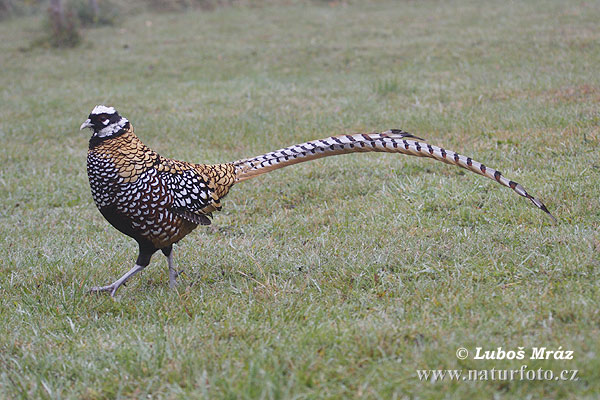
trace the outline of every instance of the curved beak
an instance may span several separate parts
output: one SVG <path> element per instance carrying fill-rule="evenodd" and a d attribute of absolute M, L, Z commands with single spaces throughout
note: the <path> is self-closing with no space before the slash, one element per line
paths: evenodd
<path fill-rule="evenodd" d="M 80 130 L 82 130 L 86 128 L 92 128 L 92 124 L 90 119 L 88 119 L 80 126 Z"/>

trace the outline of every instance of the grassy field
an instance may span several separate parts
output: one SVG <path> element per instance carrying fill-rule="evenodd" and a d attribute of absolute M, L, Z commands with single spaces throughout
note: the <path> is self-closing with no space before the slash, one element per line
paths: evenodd
<path fill-rule="evenodd" d="M 600 4 L 590 1 L 479 2 L 464 0 L 293 5 L 134 15 L 117 26 L 86 30 L 82 46 L 68 51 L 31 47 L 41 33 L 38 17 L 13 19 L 0 23 L 0 398 L 384 398 L 596 398 L 600 392 L 600 144 Z M 376 154 L 336 157 L 288 168 L 234 187 L 211 226 L 199 228 L 176 247 L 176 262 L 186 270 L 178 291 L 169 290 L 166 260 L 158 253 L 149 267 L 120 292 L 117 300 L 85 293 L 90 286 L 109 283 L 131 267 L 137 254 L 136 243 L 113 229 L 97 211 L 89 193 L 85 162 L 89 133 L 77 131 L 94 105 L 111 104 L 132 122 L 140 139 L 163 155 L 195 162 L 222 162 L 255 155 L 298 142 L 335 134 L 401 128 L 496 168 L 544 201 L 560 222 L 555 225 L 525 199 L 487 179 L 431 160 Z M 500 380 L 423 382 L 417 376 L 417 369 L 518 369 L 523 365 L 532 370 L 578 370 L 578 381 Z M 475 348 L 527 351 L 526 360 L 476 360 Z M 529 360 L 532 347 L 574 351 L 572 360 Z M 463 361 L 455 353 L 462 346 L 472 353 Z"/>

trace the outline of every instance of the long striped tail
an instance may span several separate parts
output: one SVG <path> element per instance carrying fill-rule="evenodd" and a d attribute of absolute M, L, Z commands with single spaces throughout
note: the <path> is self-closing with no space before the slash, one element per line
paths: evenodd
<path fill-rule="evenodd" d="M 235 161 L 236 183 L 283 167 L 319 158 L 342 154 L 358 152 L 380 152 L 399 153 L 421 157 L 427 157 L 464 168 L 477 174 L 482 175 L 512 189 L 519 195 L 528 199 L 537 207 L 547 213 L 555 223 L 556 220 L 543 203 L 532 196 L 519 184 L 504 177 L 500 172 L 462 155 L 427 143 L 412 134 L 398 130 L 392 130 L 381 133 L 375 133 L 333 136 L 325 139 L 315 140 L 287 147 L 252 158 Z"/>

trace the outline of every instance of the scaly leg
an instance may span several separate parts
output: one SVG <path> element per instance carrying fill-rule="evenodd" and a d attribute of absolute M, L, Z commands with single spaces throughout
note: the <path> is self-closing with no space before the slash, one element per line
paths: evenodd
<path fill-rule="evenodd" d="M 177 284 L 177 278 L 179 274 L 175 268 L 173 260 L 173 253 L 172 253 L 167 257 L 169 269 L 169 284 L 170 288 L 175 288 Z"/>
<path fill-rule="evenodd" d="M 116 293 L 120 286 L 124 284 L 128 279 L 138 272 L 146 267 L 136 264 L 135 266 L 122 276 L 116 281 L 111 284 L 106 286 L 97 287 L 93 287 L 88 291 L 91 293 L 97 293 L 101 292 L 110 291 L 111 297 L 114 297 Z"/>
<path fill-rule="evenodd" d="M 164 253 L 163 254 L 167 257 L 169 272 L 169 284 L 170 288 L 175 288 L 177 284 L 177 277 L 184 271 L 177 271 L 174 263 L 173 256 L 172 245 L 167 247 L 160 250 Z"/>

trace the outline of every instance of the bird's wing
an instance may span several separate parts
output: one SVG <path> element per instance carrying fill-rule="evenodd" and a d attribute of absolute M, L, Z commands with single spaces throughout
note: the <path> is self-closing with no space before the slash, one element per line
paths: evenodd
<path fill-rule="evenodd" d="M 225 165 L 200 165 L 162 158 L 156 166 L 167 189 L 173 195 L 172 211 L 193 223 L 205 225 L 210 224 L 210 214 L 221 209 L 220 199 L 226 195 L 234 180 L 234 167 Z"/>

